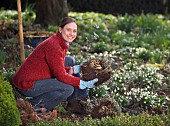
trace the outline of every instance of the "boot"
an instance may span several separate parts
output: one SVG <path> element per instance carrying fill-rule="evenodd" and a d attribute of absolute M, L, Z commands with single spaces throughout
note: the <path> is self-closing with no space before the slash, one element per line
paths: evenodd
<path fill-rule="evenodd" d="M 77 101 L 68 102 L 67 107 L 66 105 L 66 110 L 70 112 L 75 114 L 79 114 L 83 115 L 86 114 L 85 108 L 83 106 L 80 102 L 79 100 L 75 100 Z"/>

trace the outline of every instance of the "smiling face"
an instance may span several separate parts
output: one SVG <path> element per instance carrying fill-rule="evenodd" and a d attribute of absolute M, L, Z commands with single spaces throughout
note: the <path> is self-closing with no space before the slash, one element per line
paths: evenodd
<path fill-rule="evenodd" d="M 71 22 L 67 24 L 63 27 L 64 28 L 59 27 L 59 31 L 61 34 L 63 38 L 66 42 L 71 42 L 76 38 L 77 34 L 77 24 L 75 22 Z"/>

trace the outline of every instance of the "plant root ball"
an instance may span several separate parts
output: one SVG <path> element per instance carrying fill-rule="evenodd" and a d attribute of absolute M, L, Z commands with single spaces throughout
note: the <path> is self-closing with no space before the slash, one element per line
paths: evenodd
<path fill-rule="evenodd" d="M 90 59 L 86 62 L 82 64 L 81 69 L 82 75 L 82 79 L 85 81 L 87 81 L 97 78 L 99 79 L 98 82 L 97 82 L 93 85 L 98 86 L 102 84 L 108 80 L 109 80 L 112 74 L 112 71 L 111 66 L 106 60 L 98 59 L 92 58 L 94 59 Z"/>

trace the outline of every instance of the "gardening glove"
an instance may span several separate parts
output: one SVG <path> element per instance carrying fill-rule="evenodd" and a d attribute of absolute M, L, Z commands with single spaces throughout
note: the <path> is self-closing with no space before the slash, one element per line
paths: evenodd
<path fill-rule="evenodd" d="M 85 60 L 81 62 L 80 66 L 81 66 L 86 62 L 88 61 L 86 60 Z"/>
<path fill-rule="evenodd" d="M 80 72 L 80 65 L 76 65 L 72 67 L 70 67 L 70 69 L 68 73 L 72 75 L 72 74 L 76 74 Z"/>
<path fill-rule="evenodd" d="M 81 68 L 81 66 L 80 65 L 77 65 L 73 66 L 73 73 L 76 74 L 80 72 Z"/>
<path fill-rule="evenodd" d="M 78 88 L 82 89 L 89 88 L 94 88 L 96 86 L 94 85 L 98 80 L 98 78 L 95 78 L 95 79 L 88 81 L 86 81 L 80 80 L 80 87 Z"/>

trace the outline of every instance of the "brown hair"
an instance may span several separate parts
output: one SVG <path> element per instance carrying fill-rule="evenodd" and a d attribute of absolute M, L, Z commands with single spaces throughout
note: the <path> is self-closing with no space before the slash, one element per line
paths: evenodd
<path fill-rule="evenodd" d="M 59 27 L 63 28 L 66 24 L 73 22 L 76 23 L 77 26 L 77 23 L 75 19 L 71 17 L 66 17 L 60 22 Z"/>

